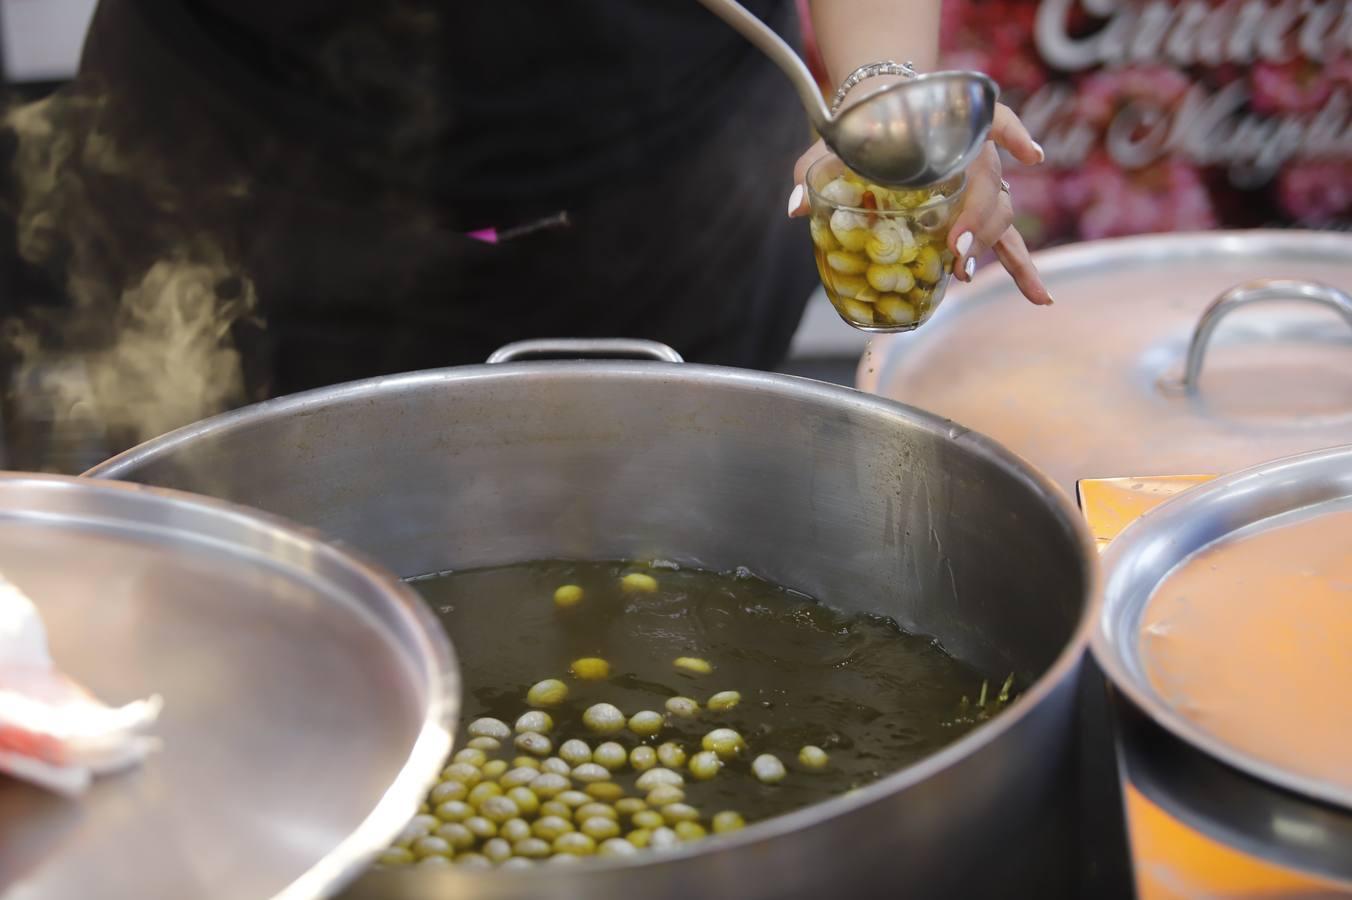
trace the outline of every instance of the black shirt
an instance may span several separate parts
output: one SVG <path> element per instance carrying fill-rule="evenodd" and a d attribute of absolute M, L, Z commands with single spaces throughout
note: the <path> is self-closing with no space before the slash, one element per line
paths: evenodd
<path fill-rule="evenodd" d="M 783 214 L 794 160 L 812 138 L 791 87 L 776 68 L 695 0 L 497 0 L 487 3 L 375 0 L 101 0 L 86 43 L 77 93 L 96 99 L 82 106 L 76 137 L 116 149 L 117 190 L 82 191 L 99 206 L 81 217 L 98 225 L 100 271 L 80 273 L 85 282 L 134 285 L 155 261 L 209 258 L 247 281 L 257 298 L 257 313 L 236 323 L 250 397 L 276 394 L 373 375 L 479 361 L 501 344 L 528 337 L 621 336 L 662 340 L 696 361 L 771 368 L 781 360 L 816 279 L 806 229 Z M 570 226 L 490 246 L 466 236 L 474 228 L 519 226 L 563 211 Z M 762 0 L 750 6 L 791 33 L 795 10 L 788 0 Z"/>
<path fill-rule="evenodd" d="M 628 178 L 669 162 L 688 150 L 712 121 L 735 114 L 748 84 L 780 76 L 757 51 L 695 0 L 498 0 L 487 2 L 411 0 L 144 0 L 151 24 L 165 42 L 245 96 L 252 108 L 282 128 L 290 127 L 381 170 L 381 177 L 414 183 L 443 196 L 462 209 L 488 210 L 526 188 L 540 198 L 542 207 L 555 205 L 609 177 Z M 789 0 L 749 0 L 748 9 L 785 32 L 796 22 Z"/>

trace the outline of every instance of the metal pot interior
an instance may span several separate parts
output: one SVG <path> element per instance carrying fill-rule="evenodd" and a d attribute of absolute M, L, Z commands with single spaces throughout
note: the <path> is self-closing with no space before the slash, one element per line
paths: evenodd
<path fill-rule="evenodd" d="M 290 518 L 365 551 L 404 576 L 541 559 L 671 559 L 716 570 L 745 566 L 765 578 L 846 609 L 888 614 L 908 630 L 936 637 L 948 651 L 983 670 L 1014 673 L 1028 689 L 1021 703 L 939 755 L 861 792 L 747 829 L 739 844 L 746 847 L 853 810 L 871 808 L 888 841 L 910 841 L 915 849 L 993 825 L 986 805 L 1043 787 L 1065 736 L 1070 681 L 1085 638 L 1094 559 L 1083 525 L 1062 494 L 997 445 L 952 423 L 850 390 L 781 376 L 707 367 L 596 362 L 511 364 L 438 371 L 364 382 L 280 399 L 191 426 L 116 458 L 88 473 L 211 494 Z M 943 795 L 963 813 L 921 807 L 900 818 L 879 803 L 886 795 L 927 777 L 941 785 L 956 763 L 1034 720 L 1055 691 L 1058 705 L 1036 739 L 985 757 L 984 771 Z M 756 891 L 789 890 L 802 873 L 782 867 Z M 1037 769 L 1019 787 L 1005 781 L 1025 761 Z M 1017 816 L 1002 815 L 997 824 L 1017 828 Z M 890 853 L 882 846 L 839 850 Z M 907 864 L 923 874 L 924 855 Z"/>
<path fill-rule="evenodd" d="M 746 566 L 762 577 L 849 609 L 884 612 L 909 629 L 935 636 L 952 652 L 980 667 L 1015 669 L 1027 679 L 1048 668 L 1073 634 L 1083 609 L 1086 574 L 1077 519 L 1060 496 L 988 441 L 958 426 L 842 389 L 786 378 L 723 370 L 638 365 L 553 363 L 436 372 L 372 381 L 285 398 L 219 417 L 130 451 L 88 473 L 195 491 L 272 512 L 356 546 L 405 576 L 547 558 L 671 558 L 717 570 Z"/>

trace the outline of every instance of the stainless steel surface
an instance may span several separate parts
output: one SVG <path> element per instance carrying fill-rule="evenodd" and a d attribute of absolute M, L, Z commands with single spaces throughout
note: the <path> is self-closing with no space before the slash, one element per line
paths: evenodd
<path fill-rule="evenodd" d="M 878 89 L 844 107 L 833 119 L 828 130 L 821 133 L 827 144 L 851 169 L 880 184 L 902 187 L 920 187 L 940 183 L 965 170 L 980 152 L 989 132 L 1000 91 L 992 80 L 979 72 L 946 71 L 925 74 Z"/>
<path fill-rule="evenodd" d="M 921 331 L 874 340 L 860 362 L 855 380 L 861 389 L 927 409 L 992 436 L 1073 492 L 1078 479 L 1226 472 L 1285 455 L 1352 442 L 1352 332 L 1338 315 L 1307 302 L 1272 302 L 1229 316 L 1210 342 L 1205 372 L 1195 393 L 1168 388 L 1182 377 L 1189 343 L 1206 308 L 1219 293 L 1257 278 L 1302 279 L 1352 291 L 1352 235 L 1285 231 L 1250 231 L 1151 236 L 1088 243 L 1035 254 L 1037 263 L 1058 304 L 1044 309 L 1023 302 L 1007 275 L 994 266 L 980 272 L 969 287 L 954 286 L 952 295 Z"/>
<path fill-rule="evenodd" d="M 855 101 L 832 118 L 813 76 L 799 56 L 776 33 L 734 0 L 699 0 L 705 6 L 767 55 L 792 82 L 814 128 L 829 146 L 851 169 L 880 184 L 902 187 L 924 186 L 943 181 L 966 169 L 982 147 L 991 126 L 999 89 L 993 80 L 981 73 L 961 71 L 932 73 L 892 84 Z"/>
<path fill-rule="evenodd" d="M 1197 554 L 1236 539 L 1269 533 L 1345 514 L 1352 506 L 1352 449 L 1351 445 L 1268 462 L 1188 490 L 1141 517 L 1112 543 L 1104 555 L 1104 588 L 1092 640 L 1095 657 L 1113 684 L 1125 709 L 1124 738 L 1138 785 L 1153 800 L 1196 827 L 1245 850 L 1301 870 L 1352 883 L 1352 793 L 1349 783 L 1319 778 L 1292 767 L 1276 765 L 1249 746 L 1227 738 L 1159 692 L 1150 677 L 1142 643 L 1147 605 L 1165 579 Z M 1310 571 L 1308 560 L 1297 554 L 1274 558 L 1253 558 L 1251 553 L 1243 559 L 1246 568 L 1267 567 L 1290 571 L 1312 590 L 1348 591 L 1346 584 L 1314 585 L 1308 579 L 1330 577 Z M 1317 707 L 1311 712 L 1344 722 L 1351 709 L 1342 681 L 1332 672 L 1326 697 L 1289 697 L 1286 702 Z M 1244 573 L 1222 564 L 1213 577 L 1225 587 L 1226 609 L 1247 603 Z M 1326 528 L 1320 539 L 1330 547 L 1352 547 L 1352 539 L 1344 529 Z M 1274 661 L 1245 653 L 1245 666 L 1260 674 L 1271 670 Z M 1283 648 L 1271 645 L 1273 659 Z"/>
<path fill-rule="evenodd" d="M 1204 312 L 1189 344 L 1181 386 L 1186 391 L 1197 391 L 1207 349 L 1214 332 L 1224 317 L 1240 307 L 1259 302 L 1300 299 L 1325 306 L 1340 314 L 1352 328 L 1352 295 L 1333 287 L 1306 281 L 1264 279 L 1237 286 L 1218 297 Z"/>
<path fill-rule="evenodd" d="M 159 693 L 165 705 L 154 731 L 164 746 L 138 769 L 98 780 L 86 796 L 69 801 L 0 777 L 0 893 L 12 900 L 68 900 L 72 898 L 311 898 L 331 895 L 356 875 L 408 820 L 443 763 L 458 702 L 458 677 L 445 635 L 415 594 L 387 573 L 276 520 L 216 501 L 132 485 L 55 476 L 0 474 L 0 568 L 41 610 L 57 665 L 108 703 L 117 704 Z"/>
<path fill-rule="evenodd" d="M 1278 891 L 1268 897 L 1348 897 L 1352 887 L 1347 849 L 1352 843 L 1352 828 L 1346 811 L 1313 803 L 1303 796 L 1256 784 L 1246 774 L 1184 744 L 1139 709 L 1115 697 L 1117 751 L 1122 777 L 1145 797 L 1177 821 L 1202 834 L 1248 855 L 1319 880 L 1337 883 L 1343 889 L 1320 893 Z"/>
<path fill-rule="evenodd" d="M 118 457 L 89 474 L 197 489 L 300 519 L 366 550 L 404 575 L 547 558 L 672 558 L 717 569 L 739 567 L 845 607 L 886 613 L 991 673 L 1016 672 L 1027 690 L 1012 709 L 934 756 L 847 796 L 669 854 L 505 877 L 468 872 L 374 873 L 354 888 L 356 897 L 728 897 L 745 898 L 893 897 L 899 883 L 930 896 L 999 896 L 1032 888 L 1045 897 L 1071 896 L 1079 854 L 1060 786 L 1076 764 L 1070 733 L 1095 556 L 1083 524 L 1064 495 L 988 439 L 928 415 L 838 387 L 782 376 L 703 366 L 608 361 L 512 363 L 411 374 L 336 387 L 261 404 L 184 429 Z"/>
<path fill-rule="evenodd" d="M 645 359 L 662 362 L 680 363 L 684 361 L 680 354 L 672 348 L 656 341 L 614 338 L 576 339 L 551 339 L 547 338 L 519 341 L 500 348 L 486 360 L 490 364 L 543 359 L 582 359 L 615 358 Z"/>

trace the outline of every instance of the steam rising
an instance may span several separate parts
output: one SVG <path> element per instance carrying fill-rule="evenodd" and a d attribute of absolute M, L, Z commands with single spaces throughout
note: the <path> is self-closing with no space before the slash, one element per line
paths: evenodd
<path fill-rule="evenodd" d="M 7 357 L 17 358 L 6 402 L 35 433 L 50 428 L 42 449 L 19 461 L 27 467 L 64 469 L 57 456 L 69 445 L 89 446 L 75 468 L 91 465 L 113 451 L 273 391 L 281 356 L 300 343 L 283 332 L 237 344 L 236 339 L 262 325 L 255 313 L 259 299 L 308 322 L 319 300 L 352 310 L 372 298 L 407 296 L 429 278 L 430 260 L 444 266 L 463 239 L 423 198 L 423 186 L 446 169 L 440 146 L 449 129 L 446 17 L 419 0 L 342 4 L 342 16 L 318 4 L 195 3 L 194 15 L 212 34 L 231 35 L 257 27 L 264 37 L 281 35 L 289 49 L 264 77 L 368 128 L 373 140 L 354 144 L 339 158 L 320 136 L 296 134 L 236 95 L 226 79 L 197 79 L 192 57 L 148 52 L 126 11 L 137 4 L 107 4 L 90 31 L 77 80 L 47 100 L 0 111 L 0 146 L 8 139 L 14 153 L 2 209 L 16 224 L 19 256 L 46 277 L 68 302 L 19 314 L 0 296 L 0 385 L 5 381 Z M 293 381 L 326 377 L 327 367 L 288 359 Z"/>
<path fill-rule="evenodd" d="M 68 297 L 65 305 L 7 317 L 0 326 L 0 348 L 16 358 L 9 401 L 24 420 L 50 424 L 53 443 L 83 436 L 110 452 L 225 409 L 244 399 L 242 365 L 230 331 L 256 307 L 255 289 L 221 239 L 193 221 L 193 207 L 201 194 L 190 196 L 166 174 L 174 169 L 148 146 L 126 147 L 113 137 L 111 109 L 105 95 L 86 89 L 59 93 L 40 102 L 14 107 L 5 114 L 3 126 L 15 136 L 12 209 L 20 258 L 47 273 Z M 40 454 L 36 467 L 61 469 L 61 461 Z M 248 189 L 243 183 L 225 186 L 228 195 L 243 199 Z"/>

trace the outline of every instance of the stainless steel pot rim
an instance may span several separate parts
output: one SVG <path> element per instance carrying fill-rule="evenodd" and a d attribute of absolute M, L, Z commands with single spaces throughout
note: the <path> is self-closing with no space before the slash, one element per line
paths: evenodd
<path fill-rule="evenodd" d="M 433 663 L 427 709 L 419 734 L 397 776 L 360 825 L 296 880 L 275 895 L 272 900 L 305 900 L 329 896 L 361 874 L 373 859 L 406 824 L 411 810 L 416 810 L 442 767 L 450 748 L 460 701 L 461 683 L 458 663 L 449 641 L 439 637 L 445 633 L 417 593 L 361 552 L 348 548 L 339 549 L 314 530 L 263 512 L 213 498 L 170 489 L 117 481 L 33 473 L 3 473 L 0 477 L 59 490 L 78 484 L 80 490 L 155 496 L 200 509 L 221 518 L 264 524 L 304 540 L 308 551 L 339 561 L 360 580 L 378 585 L 398 597 L 398 607 L 425 660 Z"/>
<path fill-rule="evenodd" d="M 1179 712 L 1150 686 L 1135 650 L 1141 609 L 1120 609 L 1131 602 L 1128 598 L 1111 605 L 1109 597 L 1118 578 L 1125 578 L 1123 562 L 1134 550 L 1136 544 L 1158 530 L 1169 532 L 1172 525 L 1196 515 L 1196 509 L 1225 496 L 1238 497 L 1273 479 L 1298 478 L 1300 471 L 1330 465 L 1342 465 L 1352 478 L 1352 444 L 1295 455 L 1247 468 L 1183 492 L 1141 516 L 1119 535 L 1103 554 L 1101 588 L 1095 601 L 1090 642 L 1095 660 L 1116 689 L 1136 707 L 1180 741 L 1257 780 L 1326 805 L 1352 811 L 1352 789 L 1283 769 L 1218 739 Z M 1184 559 L 1203 548 L 1199 547 L 1189 550 Z M 1269 517 L 1255 517 L 1256 522 Z"/>
<path fill-rule="evenodd" d="M 1270 251 L 1299 257 L 1312 256 L 1323 258 L 1346 252 L 1350 238 L 1346 233 L 1273 229 L 1243 230 L 1187 232 L 1165 235 L 1153 234 L 1108 238 L 1050 248 L 1037 252 L 1039 267 L 1065 272 L 1094 267 L 1101 264 L 1105 256 L 1117 258 L 1130 257 L 1147 264 L 1152 258 L 1183 259 L 1214 259 L 1218 253 L 1239 256 L 1249 255 L 1257 242 Z M 1012 289 L 1007 275 L 998 267 L 988 268 L 981 271 L 962 292 L 960 306 L 1005 299 Z"/>
<path fill-rule="evenodd" d="M 335 401 L 377 397 L 384 389 L 444 384 L 448 391 L 467 379 L 534 379 L 564 375 L 584 379 L 629 379 L 676 383 L 685 372 L 735 387 L 846 406 L 887 418 L 900 416 L 932 433 L 967 444 L 1002 467 L 1058 511 L 1086 563 L 1089 598 L 1099 595 L 1098 555 L 1088 531 L 1065 492 L 1021 458 L 994 441 L 953 422 L 920 409 L 848 388 L 798 377 L 716 366 L 606 360 L 521 362 L 446 368 L 374 378 L 295 394 L 223 414 L 184 427 L 120 454 L 84 473 L 87 477 L 161 453 L 203 435 L 250 427 L 253 423 L 305 414 L 305 410 Z M 939 751 L 858 790 L 753 824 L 710 843 L 699 842 L 653 856 L 588 860 L 588 869 L 615 869 L 641 866 L 651 861 L 692 857 L 719 850 L 731 851 L 764 842 L 848 814 L 926 780 L 1000 739 L 1074 672 L 1083 659 L 1094 623 L 1093 602 L 1085 603 L 1071 636 L 1050 667 L 1006 710 Z M 556 877 L 557 871 L 528 870 L 511 874 L 519 878 Z"/>
<path fill-rule="evenodd" d="M 1079 478 L 1197 472 L 1220 474 L 1299 452 L 1352 441 L 1352 408 L 1346 401 L 1352 375 L 1345 362 L 1352 343 L 1352 301 L 1348 301 L 1352 233 L 1257 230 L 1138 236 L 1108 239 L 1038 252 L 1036 260 L 1051 290 L 1063 299 L 1056 313 L 1029 309 L 999 267 L 982 271 L 939 309 L 926 328 L 872 342 L 854 373 L 858 388 L 933 409 L 983 431 L 1031 461 L 1072 494 Z M 1231 320 L 1230 311 L 1253 307 Z"/>
<path fill-rule="evenodd" d="M 1346 253 L 1352 238 L 1346 233 L 1273 229 L 1254 229 L 1126 236 L 1066 245 L 1038 251 L 1037 262 L 1043 273 L 1056 276 L 1097 269 L 1108 259 L 1130 258 L 1143 266 L 1160 259 L 1175 261 L 1185 259 L 1214 260 L 1218 254 L 1230 256 L 1248 256 L 1256 243 L 1261 243 L 1268 252 L 1294 258 L 1335 258 Z M 1011 302 L 1012 284 L 1000 267 L 986 267 L 977 273 L 970 284 L 962 287 L 936 314 L 936 319 L 945 321 L 958 316 L 980 314 L 977 309 L 985 304 Z M 910 339 L 913 332 L 875 342 L 871 352 L 864 355 L 857 368 L 855 382 L 862 390 L 875 391 L 884 382 L 886 370 L 897 355 L 890 350 L 891 342 Z"/>

